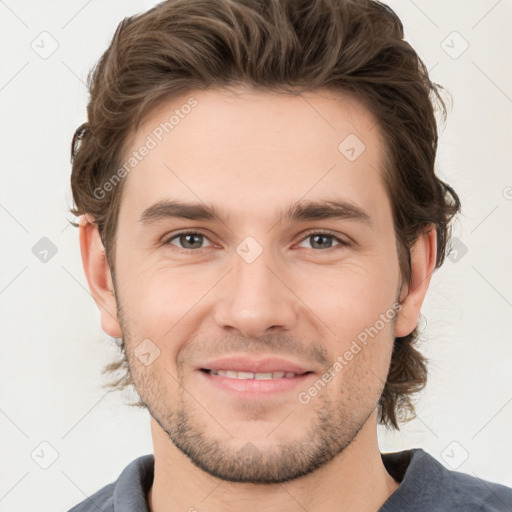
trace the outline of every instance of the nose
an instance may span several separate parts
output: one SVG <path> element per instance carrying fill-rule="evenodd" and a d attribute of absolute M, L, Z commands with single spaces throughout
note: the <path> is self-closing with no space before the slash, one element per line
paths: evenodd
<path fill-rule="evenodd" d="M 285 331 L 293 329 L 297 321 L 298 313 L 298 299 L 291 288 L 285 271 L 264 251 L 255 261 L 249 263 L 235 253 L 234 260 L 234 267 L 228 274 L 217 298 L 215 309 L 215 321 L 220 328 L 236 330 L 245 337 L 257 337 L 264 336 L 271 329 L 280 329 Z"/>

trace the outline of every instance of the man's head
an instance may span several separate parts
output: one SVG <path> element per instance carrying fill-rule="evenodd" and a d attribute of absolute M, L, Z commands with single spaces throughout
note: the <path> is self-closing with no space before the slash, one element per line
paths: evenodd
<path fill-rule="evenodd" d="M 390 9 L 377 2 L 323 0 L 239 1 L 166 1 L 143 15 L 124 20 L 90 79 L 89 121 L 78 130 L 73 143 L 72 185 L 76 215 L 86 214 L 93 224 L 82 221 L 81 236 L 84 264 L 93 296 L 101 309 L 103 330 L 122 339 L 125 359 L 109 368 L 129 371 L 119 384 L 134 383 L 144 405 L 177 446 L 201 468 L 225 479 L 252 481 L 282 481 L 308 473 L 337 455 L 352 441 L 377 407 L 381 422 L 398 428 L 398 418 L 412 409 L 410 395 L 426 383 L 425 359 L 413 347 L 420 308 L 432 273 L 444 260 L 449 221 L 459 208 L 458 196 L 434 175 L 437 131 L 432 100 L 441 100 L 422 62 L 403 38 L 402 24 Z M 269 380 L 269 395 L 250 395 L 245 381 L 215 375 L 215 369 L 239 370 L 260 365 L 263 373 L 285 369 L 305 376 Z M 176 218 L 177 203 L 196 204 Z"/>

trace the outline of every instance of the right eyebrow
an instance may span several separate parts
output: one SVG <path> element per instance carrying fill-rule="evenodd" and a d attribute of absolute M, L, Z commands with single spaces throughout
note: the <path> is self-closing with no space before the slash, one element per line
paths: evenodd
<path fill-rule="evenodd" d="M 147 225 L 163 219 L 172 218 L 180 218 L 190 220 L 213 220 L 217 218 L 226 221 L 229 216 L 214 207 L 209 206 L 199 203 L 185 203 L 180 201 L 162 200 L 150 206 L 144 210 L 138 221 Z"/>

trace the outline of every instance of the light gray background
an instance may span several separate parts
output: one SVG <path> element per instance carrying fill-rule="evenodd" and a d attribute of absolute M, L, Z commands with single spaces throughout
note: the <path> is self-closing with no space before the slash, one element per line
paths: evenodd
<path fill-rule="evenodd" d="M 113 342 L 101 331 L 98 311 L 89 293 L 82 268 L 77 229 L 67 225 L 67 207 L 71 205 L 69 147 L 74 130 L 85 118 L 87 72 L 107 47 L 119 20 L 156 4 L 152 1 L 0 0 L 1 65 L 0 70 L 0 144 L 2 183 L 0 194 L 1 235 L 0 300 L 1 353 L 0 362 L 0 511 L 64 511 L 116 478 L 134 457 L 152 452 L 148 413 L 122 405 L 130 396 L 103 390 L 100 369 L 116 355 Z M 421 446 L 448 467 L 512 487 L 511 442 L 512 406 L 511 366 L 512 258 L 512 178 L 510 157 L 512 106 L 510 46 L 511 0 L 451 1 L 404 0 L 389 2 L 405 23 L 407 37 L 425 61 L 433 79 L 448 88 L 455 100 L 442 134 L 438 162 L 439 173 L 460 193 L 464 211 L 454 230 L 460 247 L 435 275 L 423 311 L 427 324 L 422 349 L 431 360 L 429 384 L 417 403 L 418 418 L 395 434 L 379 429 L 381 448 L 385 452 Z M 42 237 L 48 237 L 58 250 L 45 264 L 31 250 Z M 59 47 L 48 56 L 53 44 Z"/>

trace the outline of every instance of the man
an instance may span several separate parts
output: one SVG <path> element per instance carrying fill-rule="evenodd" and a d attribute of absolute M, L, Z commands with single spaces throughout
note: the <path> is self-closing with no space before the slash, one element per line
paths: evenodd
<path fill-rule="evenodd" d="M 122 340 L 122 359 L 107 369 L 127 371 L 113 386 L 133 385 L 150 414 L 154 454 L 137 458 L 112 482 L 71 511 L 277 510 L 286 511 L 510 510 L 512 489 L 447 470 L 421 449 L 381 455 L 377 440 L 377 421 L 394 428 L 414 412 L 410 396 L 426 384 L 426 361 L 414 347 L 419 315 L 432 273 L 443 263 L 451 220 L 461 207 L 456 193 L 434 175 L 437 131 L 431 95 L 441 99 L 420 58 L 404 40 L 402 24 L 391 9 L 375 1 L 323 0 L 169 0 L 139 16 L 123 20 L 90 79 L 88 121 L 77 130 L 73 143 L 72 185 L 85 273 L 106 333 Z"/>

